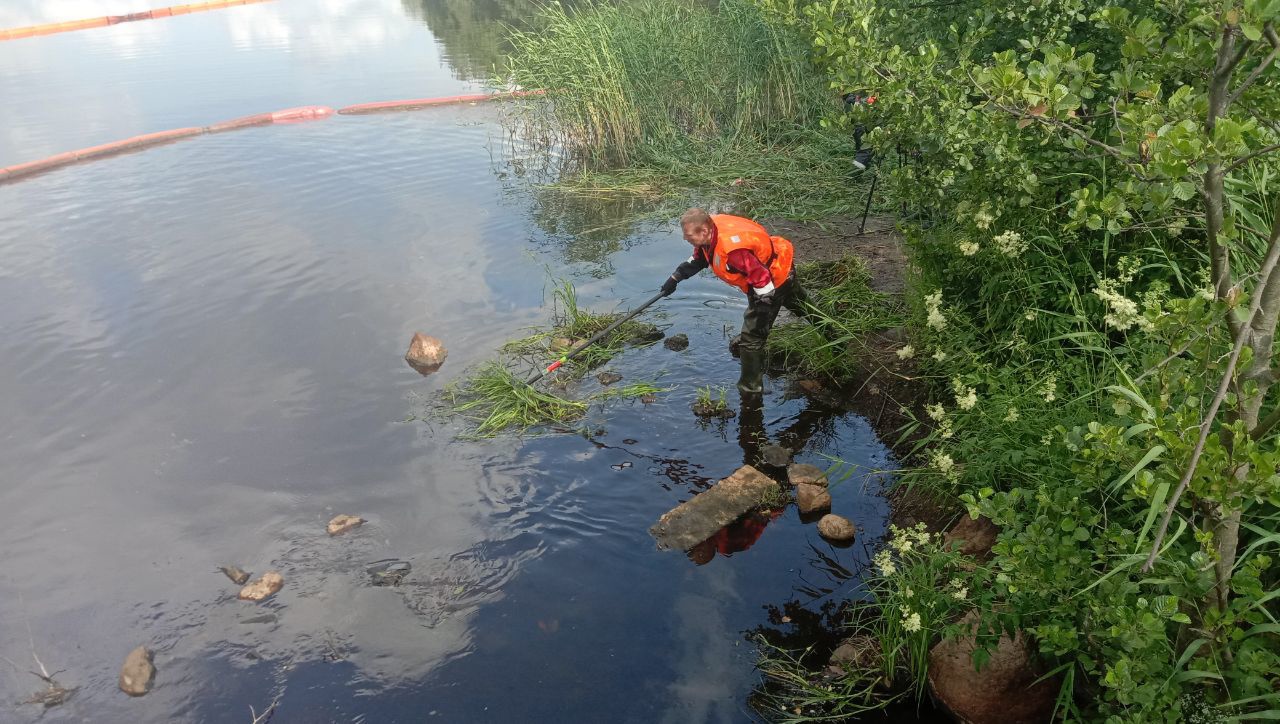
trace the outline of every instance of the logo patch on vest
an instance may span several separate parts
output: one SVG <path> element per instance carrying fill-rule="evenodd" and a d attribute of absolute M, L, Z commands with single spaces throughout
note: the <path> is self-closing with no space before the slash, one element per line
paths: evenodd
<path fill-rule="evenodd" d="M 731 242 L 736 244 L 740 244 L 741 240 L 739 236 L 737 235 L 732 235 L 730 238 Z"/>

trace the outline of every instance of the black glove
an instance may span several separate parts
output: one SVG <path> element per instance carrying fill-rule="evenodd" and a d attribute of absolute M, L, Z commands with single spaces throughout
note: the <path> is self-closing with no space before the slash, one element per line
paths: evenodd
<path fill-rule="evenodd" d="M 762 294 L 753 289 L 753 292 L 757 301 L 767 305 L 772 305 L 776 300 L 776 289 Z"/>
<path fill-rule="evenodd" d="M 673 277 L 669 277 L 662 285 L 661 290 L 663 296 L 670 296 L 677 289 L 678 280 Z"/>

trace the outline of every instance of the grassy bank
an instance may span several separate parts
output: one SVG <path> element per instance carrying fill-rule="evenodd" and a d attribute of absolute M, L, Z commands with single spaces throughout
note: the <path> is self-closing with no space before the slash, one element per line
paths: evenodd
<path fill-rule="evenodd" d="M 806 37 L 770 19 L 748 0 L 726 0 L 715 7 L 692 0 L 636 0 L 624 3 L 589 2 L 543 8 L 535 31 L 514 34 L 513 51 L 502 80 L 524 87 L 550 89 L 548 97 L 523 102 L 512 121 L 522 135 L 561 160 L 557 185 L 564 193 L 629 196 L 672 201 L 669 211 L 684 201 L 682 192 L 692 192 L 706 201 L 722 200 L 747 213 L 809 218 L 856 210 L 867 180 L 851 166 L 854 143 L 849 132 L 825 132 L 820 122 L 840 105 L 823 78 L 801 60 L 809 53 Z"/>
<path fill-rule="evenodd" d="M 859 197 L 849 128 L 864 123 L 876 148 L 901 150 L 908 163 L 880 168 L 885 190 L 917 220 L 905 226 L 913 274 L 903 313 L 911 333 L 897 355 L 915 361 L 932 395 L 905 430 L 915 442 L 900 480 L 1000 529 L 989 558 L 942 551 L 936 530 L 899 530 L 877 555 L 870 600 L 855 603 L 851 618 L 879 652 L 834 681 L 817 679 L 800 657 L 772 656 L 770 670 L 783 685 L 768 714 L 787 720 L 819 720 L 882 704 L 884 681 L 921 690 L 931 648 L 950 636 L 974 636 L 964 617 L 978 622 L 976 667 L 1004 633 L 1021 633 L 1058 695 L 1046 716 L 1083 721 L 1238 721 L 1273 718 L 1280 705 L 1280 572 L 1271 564 L 1280 547 L 1280 423 L 1273 344 L 1280 315 L 1280 161 L 1280 79 L 1274 72 L 1280 3 L 1140 0 L 1112 5 L 1032 0 L 922 4 L 906 0 L 725 0 L 718 11 L 671 0 L 550 11 L 548 31 L 518 38 L 511 74 L 520 84 L 552 89 L 523 119 L 568 159 L 568 187 L 735 200 L 747 212 L 809 217 L 846 212 Z M 815 339 L 776 339 L 838 376 L 818 355 Z M 833 95 L 871 91 L 878 103 L 847 109 L 833 105 Z"/>
<path fill-rule="evenodd" d="M 760 0 L 810 33 L 814 51 L 834 85 L 876 93 L 875 111 L 841 121 L 873 123 L 872 144 L 910 149 L 913 162 L 883 176 L 893 196 L 925 221 L 906 228 L 915 279 L 909 296 L 912 338 L 903 348 L 932 383 L 932 401 L 911 424 L 922 444 L 900 481 L 994 522 L 1000 531 L 989 558 L 957 560 L 926 533 L 898 532 L 878 556 L 873 598 L 852 614 L 877 639 L 881 658 L 849 674 L 853 682 L 923 680 L 931 647 L 948 636 L 973 636 L 963 617 L 978 621 L 977 666 L 1002 632 L 1022 632 L 1058 696 L 1045 716 L 1084 721 L 1238 721 L 1276 718 L 1280 684 L 1280 575 L 1271 563 L 1280 545 L 1280 486 L 1273 339 L 1280 308 L 1280 232 L 1275 205 L 1280 131 L 1270 119 L 1280 100 L 1269 41 L 1280 7 L 1222 2 L 1097 4 L 964 2 L 922 6 L 896 0 L 840 0 L 817 3 Z M 812 678 L 791 689 L 798 700 L 814 700 Z M 820 718 L 821 706 L 785 718 Z"/>

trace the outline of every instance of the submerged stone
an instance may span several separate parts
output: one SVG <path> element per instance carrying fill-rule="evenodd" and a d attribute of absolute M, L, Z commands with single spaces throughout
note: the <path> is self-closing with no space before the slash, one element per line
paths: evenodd
<path fill-rule="evenodd" d="M 666 348 L 675 351 L 682 351 L 689 346 L 689 340 L 686 334 L 681 333 L 668 338 L 663 343 Z"/>
<path fill-rule="evenodd" d="M 763 461 L 768 465 L 775 467 L 782 467 L 791 462 L 792 454 L 790 450 L 780 445 L 769 444 L 763 447 L 761 451 Z"/>
<path fill-rule="evenodd" d="M 225 574 L 234 584 L 243 586 L 250 579 L 251 574 L 235 566 L 229 565 L 219 566 L 219 570 Z"/>
<path fill-rule="evenodd" d="M 736 412 L 728 407 L 717 404 L 708 404 L 700 402 L 696 402 L 690 407 L 696 416 L 704 418 L 710 418 L 729 419 L 736 416 Z"/>
<path fill-rule="evenodd" d="M 650 530 L 660 549 L 688 550 L 711 537 L 721 528 L 731 523 L 759 504 L 776 486 L 775 481 L 748 464 L 742 467 L 707 490 L 664 514 Z"/>
<path fill-rule="evenodd" d="M 665 333 L 655 325 L 647 324 L 640 324 L 630 338 L 630 343 L 637 344 L 652 343 L 663 339 Z"/>
<path fill-rule="evenodd" d="M 448 352 L 441 341 L 433 337 L 418 332 L 414 334 L 408 351 L 405 356 L 406 362 L 414 369 L 424 376 L 431 374 L 439 369 L 447 357 Z"/>
<path fill-rule="evenodd" d="M 366 569 L 370 575 L 372 586 L 396 586 L 411 572 L 411 563 L 394 559 L 388 559 L 376 562 Z"/>
<path fill-rule="evenodd" d="M 605 386 L 611 385 L 622 380 L 623 375 L 612 372 L 601 372 L 596 376 L 598 381 Z"/>
<path fill-rule="evenodd" d="M 153 652 L 144 646 L 139 646 L 128 654 L 122 666 L 119 676 L 119 689 L 130 696 L 142 696 L 149 692 L 155 675 L 155 668 L 153 664 Z"/>

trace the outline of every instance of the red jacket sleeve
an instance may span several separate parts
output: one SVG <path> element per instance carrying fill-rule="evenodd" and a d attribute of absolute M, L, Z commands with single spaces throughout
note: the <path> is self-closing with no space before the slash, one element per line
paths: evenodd
<path fill-rule="evenodd" d="M 736 249 L 728 254 L 728 263 L 734 269 L 745 273 L 751 286 L 756 289 L 771 285 L 772 277 L 768 270 L 749 249 Z"/>

